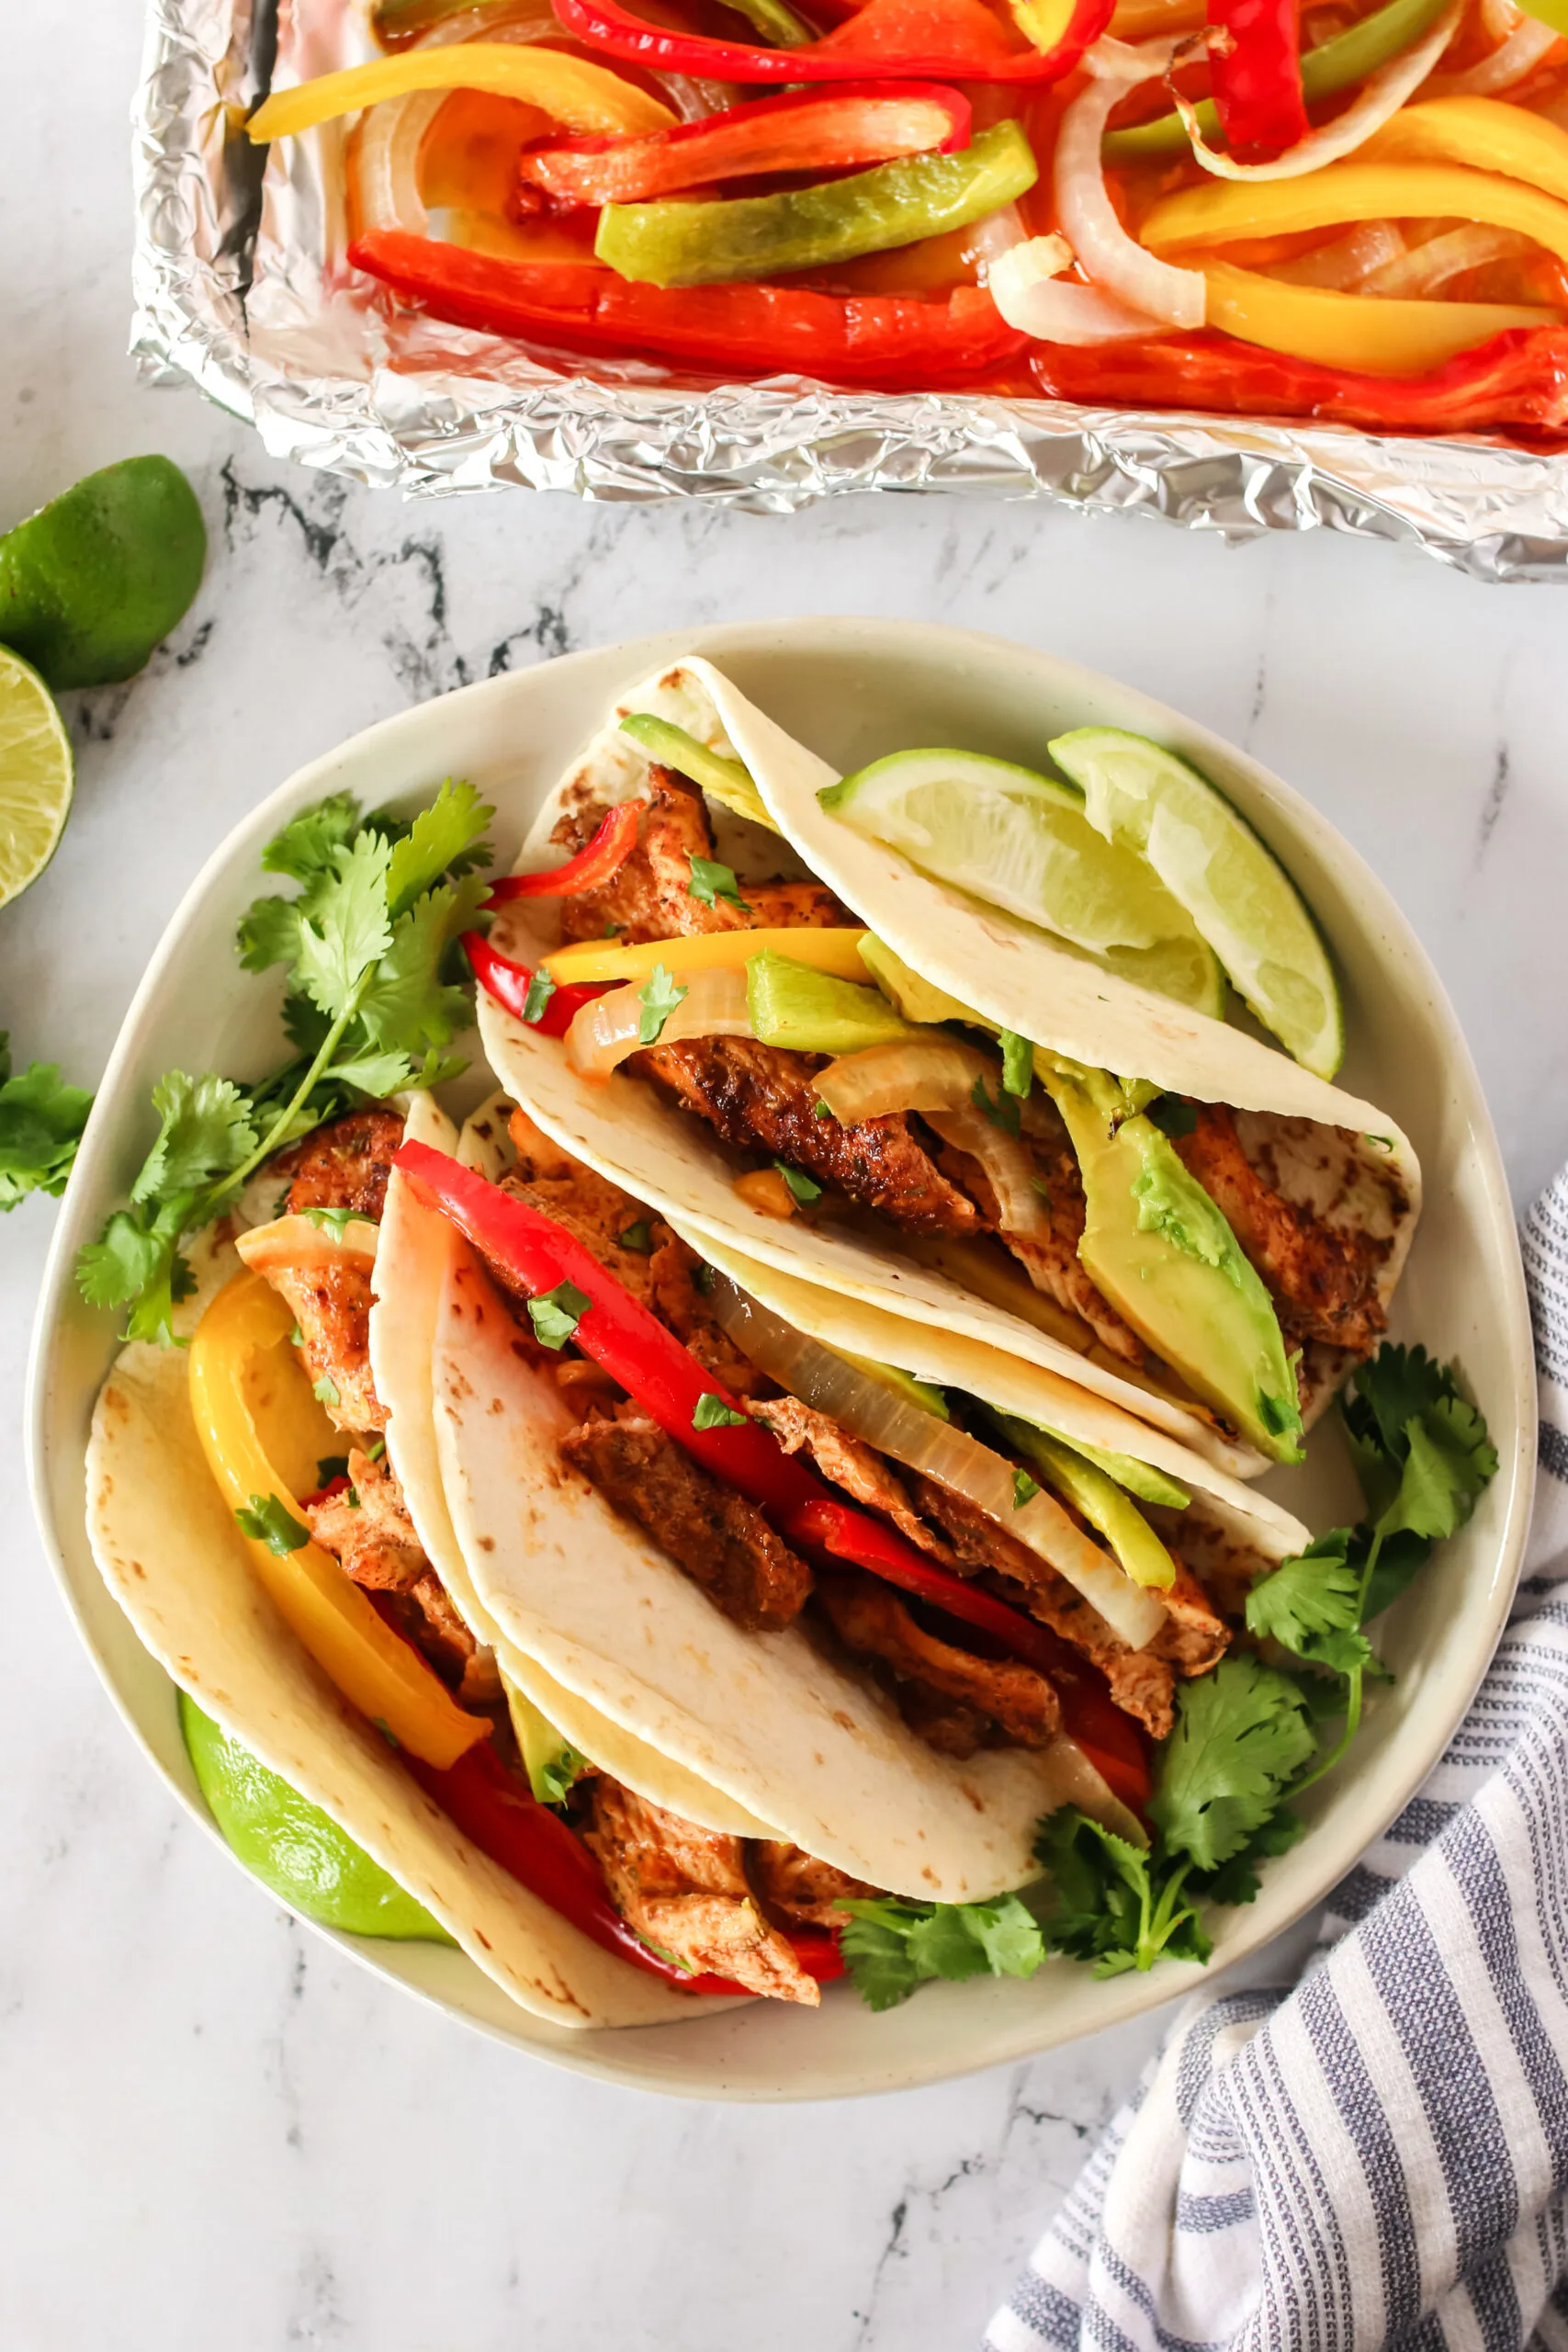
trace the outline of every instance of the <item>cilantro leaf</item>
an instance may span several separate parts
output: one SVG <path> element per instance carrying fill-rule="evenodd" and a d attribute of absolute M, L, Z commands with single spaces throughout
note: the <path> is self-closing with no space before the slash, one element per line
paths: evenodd
<path fill-rule="evenodd" d="M 489 848 L 480 846 L 481 838 L 495 814 L 493 807 L 481 802 L 475 788 L 466 781 L 455 784 L 449 778 L 443 783 L 434 801 L 415 816 L 408 831 L 392 847 L 387 880 L 389 911 L 394 922 L 446 876 L 470 872 L 474 865 L 486 865 L 490 861 Z M 481 888 L 479 898 L 489 894 Z"/>
<path fill-rule="evenodd" d="M 748 1416 L 743 1412 L 731 1408 L 716 1392 L 705 1392 L 699 1398 L 693 1413 L 692 1425 L 694 1430 L 702 1430 L 720 1427 L 748 1425 Z"/>
<path fill-rule="evenodd" d="M 541 965 L 535 968 L 530 976 L 523 1011 L 523 1019 L 525 1023 L 536 1024 L 541 1021 L 550 1001 L 556 992 L 557 984 Z"/>
<path fill-rule="evenodd" d="M 132 1340 L 155 1340 L 171 1339 L 173 1306 L 192 1291 L 192 1278 L 177 1246 L 196 1198 L 189 1193 L 175 1195 L 155 1211 L 149 1204 L 112 1213 L 98 1241 L 85 1247 L 78 1261 L 78 1284 L 87 1304 L 108 1308 L 133 1302 L 126 1336 Z"/>
<path fill-rule="evenodd" d="M 1034 1077 L 1033 1048 L 1032 1041 L 1019 1034 L 1004 1028 L 998 1034 L 1002 1054 L 1002 1087 L 1008 1094 L 1021 1099 L 1029 1097 Z"/>
<path fill-rule="evenodd" d="M 581 1317 L 592 1305 L 589 1295 L 569 1281 L 563 1281 L 549 1292 L 530 1298 L 526 1304 L 531 1324 L 541 1345 L 557 1351 L 573 1336 Z"/>
<path fill-rule="evenodd" d="M 0 1211 L 9 1211 L 31 1193 L 39 1191 L 57 1198 L 64 1190 L 93 1100 L 90 1091 L 62 1082 L 57 1065 L 34 1062 L 19 1074 L 12 1075 L 6 1037 L 0 1032 Z"/>
<path fill-rule="evenodd" d="M 1146 1116 L 1168 1138 L 1173 1141 L 1193 1133 L 1197 1124 L 1197 1112 L 1194 1104 L 1179 1095 L 1166 1093 L 1157 1097 L 1147 1105 Z"/>
<path fill-rule="evenodd" d="M 355 993 L 367 970 L 375 967 L 391 945 L 391 925 L 388 907 L 387 880 L 390 852 L 387 842 L 378 834 L 363 831 L 348 847 L 335 850 L 333 877 L 311 895 L 311 917 L 301 919 L 295 970 L 301 989 L 333 1021 L 355 1009 Z"/>
<path fill-rule="evenodd" d="M 372 1046 L 400 1049 L 412 1057 L 426 1046 L 442 1047 L 466 1025 L 470 1016 L 467 989 L 442 982 L 442 967 L 448 948 L 460 933 L 469 928 L 488 888 L 482 878 L 475 876 L 457 884 L 443 884 L 425 894 L 395 922 L 389 944 L 358 1002 L 358 1023 Z"/>
<path fill-rule="evenodd" d="M 264 849 L 259 861 L 264 871 L 285 875 L 306 885 L 332 873 L 334 852 L 348 845 L 360 825 L 359 805 L 352 795 L 343 792 L 326 797 L 291 820 Z"/>
<path fill-rule="evenodd" d="M 316 1468 L 318 1487 L 323 1489 L 339 1477 L 347 1478 L 348 1460 L 346 1455 L 335 1455 L 318 1459 Z"/>
<path fill-rule="evenodd" d="M 292 967 L 299 953 L 301 899 L 271 895 L 254 900 L 241 920 L 237 933 L 237 946 L 242 968 L 259 974 L 279 963 Z"/>
<path fill-rule="evenodd" d="M 1284 1789 L 1314 1751 L 1315 1741 L 1300 1691 L 1292 1679 L 1248 1656 L 1232 1654 L 1210 1673 L 1180 1686 L 1176 1726 L 1163 1747 L 1148 1815 L 1172 1850 L 1190 1854 L 1201 1870 L 1213 1870 L 1235 1855 L 1274 1810 Z"/>
<path fill-rule="evenodd" d="M 550 1805 L 560 1805 L 564 1802 L 576 1781 L 588 1768 L 588 1758 L 564 1740 L 536 1762 L 525 1758 L 531 1792 L 538 1803 Z"/>
<path fill-rule="evenodd" d="M 1372 1657 L 1371 1646 L 1359 1628 L 1361 1612 L 1364 1560 L 1349 1530 L 1337 1530 L 1316 1539 L 1303 1554 L 1290 1558 L 1251 1588 L 1245 1611 L 1249 1630 L 1263 1638 L 1272 1638 L 1302 1659 L 1345 1676 L 1365 1668 Z"/>
<path fill-rule="evenodd" d="M 280 1558 L 303 1547 L 311 1541 L 310 1530 L 295 1519 L 276 1495 L 251 1494 L 248 1508 L 240 1507 L 234 1514 L 243 1533 L 254 1541 L 261 1543 Z"/>
<path fill-rule="evenodd" d="M 971 1092 L 971 1101 L 994 1127 L 1016 1138 L 1021 1133 L 1020 1111 L 1016 1098 L 1008 1091 L 1005 1083 L 998 1087 L 994 1102 L 988 1091 L 983 1076 L 976 1076 Z"/>
<path fill-rule="evenodd" d="M 618 1246 L 637 1254 L 651 1255 L 656 1247 L 650 1220 L 645 1217 L 636 1220 L 615 1237 Z"/>
<path fill-rule="evenodd" d="M 335 1381 L 329 1374 L 322 1374 L 313 1385 L 312 1392 L 317 1401 L 329 1408 L 335 1407 L 341 1404 L 341 1393 Z"/>
<path fill-rule="evenodd" d="M 1055 1900 L 1046 1926 L 1051 1948 L 1092 1963 L 1095 1975 L 1104 1978 L 1134 1971 L 1145 1972 L 1162 1956 L 1203 1963 L 1213 1948 L 1184 1890 L 1190 1864 L 1166 1860 L 1157 1849 L 1138 1847 L 1073 1806 L 1059 1808 L 1039 1826 L 1034 1854 L 1051 1878 Z"/>
<path fill-rule="evenodd" d="M 1046 1945 L 1036 1919 L 1016 1894 L 1005 1894 L 984 1904 L 945 1905 L 886 1897 L 846 1900 L 834 1906 L 848 1917 L 840 1942 L 848 1971 L 863 1998 L 874 2010 L 886 2010 L 907 1999 L 920 1983 L 936 1979 L 960 1981 L 984 1973 L 1031 1978 L 1043 1962 Z"/>
<path fill-rule="evenodd" d="M 711 908 L 718 898 L 740 912 L 749 913 L 752 910 L 740 895 L 735 871 L 728 865 L 694 854 L 690 859 L 691 877 L 687 887 L 687 895 L 694 900 Z"/>
<path fill-rule="evenodd" d="M 638 1001 L 642 1009 L 638 1024 L 638 1044 L 646 1047 L 656 1043 L 669 1017 L 689 992 L 687 987 L 675 984 L 671 970 L 657 962 L 649 979 L 638 992 Z"/>
<path fill-rule="evenodd" d="M 417 1076 L 407 1055 L 399 1051 L 367 1052 L 334 1064 L 325 1074 L 329 1080 L 382 1099 L 412 1085 Z"/>
<path fill-rule="evenodd" d="M 1028 1472 L 1020 1467 L 1014 1467 L 1012 1474 L 1012 1508 L 1017 1510 L 1026 1506 L 1041 1490 L 1039 1484 Z"/>
<path fill-rule="evenodd" d="M 1287 1852 L 1305 1834 L 1307 1825 L 1303 1817 L 1282 1805 L 1265 1821 L 1239 1851 L 1213 1873 L 1191 1872 L 1186 1883 L 1187 1892 L 1207 1901 L 1233 1907 L 1253 1902 L 1261 1889 L 1257 1869 L 1261 1860 Z"/>
<path fill-rule="evenodd" d="M 823 1187 L 805 1172 L 781 1160 L 774 1160 L 773 1168 L 783 1179 L 795 1203 L 801 1206 L 808 1205 L 821 1197 Z"/>
<path fill-rule="evenodd" d="M 249 1100 L 232 1082 L 209 1074 L 194 1079 L 177 1070 L 167 1073 L 152 1089 L 152 1102 L 161 1118 L 160 1131 L 131 1188 L 133 1204 L 197 1188 L 213 1177 L 237 1169 L 254 1148 L 257 1139 Z"/>
<path fill-rule="evenodd" d="M 351 1206 L 310 1205 L 302 1210 L 299 1214 L 317 1229 L 330 1233 L 334 1239 L 341 1242 L 348 1226 L 360 1213 Z"/>

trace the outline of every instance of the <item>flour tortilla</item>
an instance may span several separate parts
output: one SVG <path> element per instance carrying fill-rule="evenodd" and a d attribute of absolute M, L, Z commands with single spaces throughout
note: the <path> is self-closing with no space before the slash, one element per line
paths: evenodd
<path fill-rule="evenodd" d="M 690 1997 L 635 1970 L 591 1942 L 476 1848 L 404 1771 L 380 1735 L 344 1700 L 276 1611 L 254 1573 L 245 1545 L 209 1470 L 190 1409 L 186 1351 L 132 1342 L 119 1353 L 98 1397 L 86 1459 L 86 1523 L 99 1571 L 150 1653 L 209 1716 L 331 1818 L 434 1916 L 477 1965 L 531 2015 L 568 2028 L 626 2026 L 689 2018 L 697 2013 Z M 207 1235 L 193 1254 L 198 1288 L 175 1314 L 180 1336 L 188 1338 L 207 1303 L 241 1265 L 228 1241 Z"/>
<path fill-rule="evenodd" d="M 485 1611 L 470 1577 L 446 1507 L 435 1442 L 432 1365 L 436 1323 L 448 1268 L 472 1255 L 449 1221 L 421 1203 L 407 1181 L 394 1170 L 389 1184 L 378 1250 L 369 1340 L 377 1395 L 389 1415 L 387 1446 L 420 1542 L 454 1605 L 478 1641 L 494 1652 L 499 1668 L 587 1759 L 650 1802 L 702 1826 L 743 1837 L 770 1838 L 774 1832 L 754 1815 L 587 1704 L 502 1633 Z M 426 1094 L 411 1104 L 406 1136 L 481 1165 L 489 1123 L 482 1111 L 470 1119 L 460 1144 L 457 1129 Z"/>
<path fill-rule="evenodd" d="M 531 871 L 560 862 L 549 837 L 571 806 L 628 799 L 646 787 L 647 760 L 618 722 L 637 710 L 670 718 L 722 755 L 740 758 L 751 773 L 783 840 L 723 816 L 719 848 L 742 878 L 784 866 L 818 876 L 922 977 L 995 1022 L 1072 1058 L 1235 1109 L 1244 1148 L 1269 1147 L 1283 1189 L 1330 1218 L 1390 1239 L 1378 1286 L 1385 1306 L 1402 1272 L 1419 1207 L 1420 1169 L 1407 1137 L 1382 1112 L 1319 1079 L 1251 1036 L 1131 984 L 1054 946 L 1047 936 L 934 880 L 819 808 L 816 793 L 838 774 L 756 708 L 709 662 L 692 657 L 630 689 L 547 801 L 525 843 L 519 866 Z M 1252 1476 L 1268 1465 L 1252 1448 L 1228 1442 L 1201 1412 L 1154 1393 L 875 1240 L 829 1222 L 772 1219 L 739 1199 L 721 1152 L 705 1124 L 621 1071 L 598 1087 L 573 1074 L 561 1044 L 516 1020 L 480 991 L 478 1016 L 495 1074 L 553 1138 L 669 1217 L 730 1244 L 778 1272 L 1000 1349 L 1113 1403 L 1234 1474 Z M 502 950 L 532 965 L 558 943 L 551 902 L 518 902 L 504 911 L 494 936 Z M 1308 1350 L 1307 1419 L 1322 1411 L 1344 1369 L 1336 1351 Z"/>

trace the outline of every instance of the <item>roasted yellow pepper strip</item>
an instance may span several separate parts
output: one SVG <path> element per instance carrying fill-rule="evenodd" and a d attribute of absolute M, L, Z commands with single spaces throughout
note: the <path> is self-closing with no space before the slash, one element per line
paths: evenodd
<path fill-rule="evenodd" d="M 1264 182 L 1213 181 L 1163 198 L 1147 214 L 1138 232 L 1145 245 L 1155 251 L 1303 232 L 1354 221 L 1392 218 L 1458 218 L 1517 231 L 1568 263 L 1568 203 L 1493 173 L 1437 164 L 1344 162 L 1296 178 Z"/>
<path fill-rule="evenodd" d="M 1360 151 L 1363 161 L 1451 163 L 1529 183 L 1552 197 L 1568 201 L 1568 130 L 1519 107 L 1482 96 L 1452 96 L 1406 106 Z"/>
<path fill-rule="evenodd" d="M 762 928 L 690 935 L 626 946 L 590 942 L 570 946 L 546 958 L 545 968 L 557 984 L 649 978 L 659 964 L 677 978 L 699 970 L 740 969 L 754 956 L 769 951 L 842 978 L 863 981 L 867 975 L 858 949 L 866 933 L 862 929 Z"/>
<path fill-rule="evenodd" d="M 248 120 L 248 137 L 258 143 L 294 135 L 332 119 L 419 91 L 464 88 L 519 100 L 540 108 L 574 131 L 597 134 L 651 132 L 674 126 L 677 118 L 666 106 L 602 65 L 542 46 L 474 42 L 434 50 L 410 51 L 327 74 L 269 96 Z"/>
<path fill-rule="evenodd" d="M 367 1595 L 345 1576 L 339 1563 L 313 1541 L 280 1556 L 263 1542 L 245 1539 L 259 1579 L 290 1628 L 337 1688 L 366 1717 L 382 1725 L 409 1753 L 439 1769 L 447 1769 L 490 1730 L 485 1721 L 460 1709 L 429 1666 L 381 1620 Z M 245 1369 L 257 1352 L 286 1341 L 294 1319 L 284 1301 L 259 1274 L 245 1272 L 228 1283 L 207 1307 L 190 1345 L 190 1404 L 213 1477 L 231 1510 L 247 1509 L 253 1496 L 276 1495 L 287 1509 L 293 1500 L 261 1443 L 245 1394 Z"/>
<path fill-rule="evenodd" d="M 1343 370 L 1380 374 L 1421 374 L 1508 329 L 1554 324 L 1560 314 L 1544 308 L 1427 300 L 1388 299 L 1300 287 L 1204 258 L 1201 264 L 1208 288 L 1206 322 L 1245 342 Z"/>

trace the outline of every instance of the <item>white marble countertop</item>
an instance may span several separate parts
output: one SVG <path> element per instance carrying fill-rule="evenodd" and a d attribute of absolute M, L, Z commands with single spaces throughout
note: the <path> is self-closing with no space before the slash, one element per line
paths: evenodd
<path fill-rule="evenodd" d="M 184 462 L 203 497 L 213 545 L 203 594 L 174 641 L 133 685 L 68 698 L 81 770 L 73 824 L 48 876 L 0 921 L 0 1015 L 21 1058 L 50 1057 L 91 1083 L 165 919 L 202 859 L 246 808 L 310 755 L 402 705 L 508 667 L 672 623 L 816 610 L 932 616 L 1015 636 L 1120 673 L 1245 744 L 1317 801 L 1393 886 L 1439 966 L 1469 1030 L 1521 1203 L 1568 1153 L 1568 840 L 1562 595 L 1472 585 L 1416 554 L 1317 535 L 1230 550 L 1148 520 L 1089 521 L 1034 506 L 860 498 L 784 521 L 521 496 L 413 508 L 272 466 L 250 434 L 190 394 L 141 390 L 125 358 L 130 232 L 126 117 L 140 41 L 134 0 L 12 12 L 0 181 L 9 258 L 0 364 L 0 526 L 102 462 L 155 447 Z M 18 1439 L 27 1329 L 53 1208 L 33 1202 L 0 1227 L 0 1443 L 11 1501 L 4 1576 L 9 1690 L 0 1714 L 0 2340 L 19 2352 L 317 2346 L 372 2352 L 481 2352 L 522 2343 L 643 2352 L 894 2352 L 969 2343 L 1102 2121 L 1156 2041 L 1158 2020 L 1005 2073 L 875 2103 L 754 2111 L 654 2101 L 562 2076 L 428 2015 L 294 1926 L 193 1830 L 143 1765 L 77 1645 L 28 1522 Z"/>

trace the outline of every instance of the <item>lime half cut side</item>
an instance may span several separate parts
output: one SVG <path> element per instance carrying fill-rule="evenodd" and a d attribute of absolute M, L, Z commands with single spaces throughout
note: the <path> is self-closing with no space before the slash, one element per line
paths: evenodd
<path fill-rule="evenodd" d="M 1325 1080 L 1333 1079 L 1344 1056 L 1343 1012 L 1332 965 L 1312 915 L 1286 872 L 1227 798 L 1183 759 L 1146 739 L 1116 729 L 1079 729 L 1052 741 L 1051 755 L 1085 794 L 1085 817 L 1106 841 L 1141 853 L 1218 956 L 1237 992 L 1299 1063 Z"/>
<path fill-rule="evenodd" d="M 925 749 L 890 754 L 821 791 L 823 808 L 902 854 L 927 874 L 1050 933 L 1072 948 L 1129 979 L 1218 1016 L 1225 1001 L 1223 972 L 1189 915 L 1137 851 L 1107 841 L 1087 821 L 1082 796 L 1075 786 L 998 759 L 951 749 Z"/>
<path fill-rule="evenodd" d="M 358 1934 L 399 1939 L 453 1940 L 434 1919 L 329 1817 L 217 1724 L 181 1690 L 178 1708 L 182 1733 L 203 1796 L 225 1841 L 253 1875 L 292 1911 L 321 1924 Z"/>
<path fill-rule="evenodd" d="M 0 906 L 11 901 L 38 878 L 54 854 L 69 815 L 73 788 L 74 761 L 69 736 L 55 703 L 39 673 L 18 655 L 0 646 Z"/>

